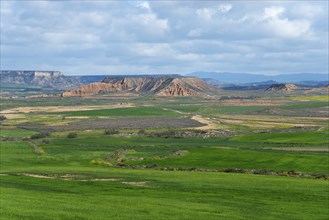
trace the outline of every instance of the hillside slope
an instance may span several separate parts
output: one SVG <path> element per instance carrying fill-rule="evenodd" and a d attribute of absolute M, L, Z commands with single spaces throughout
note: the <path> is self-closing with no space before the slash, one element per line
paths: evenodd
<path fill-rule="evenodd" d="M 120 77 L 108 77 L 97 83 L 93 83 L 86 85 L 81 86 L 78 88 L 67 91 L 62 94 L 63 97 L 78 96 L 89 96 L 105 94 L 118 93 L 132 93 L 142 95 L 172 96 L 209 96 L 219 94 L 219 90 L 215 89 L 198 78 L 193 77 L 161 76 L 158 77 L 154 76 L 141 76 Z"/>

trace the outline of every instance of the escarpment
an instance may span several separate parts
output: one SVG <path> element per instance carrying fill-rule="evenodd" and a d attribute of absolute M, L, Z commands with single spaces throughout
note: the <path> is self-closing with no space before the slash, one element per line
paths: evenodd
<path fill-rule="evenodd" d="M 99 82 L 81 86 L 75 89 L 72 89 L 63 93 L 62 96 L 64 97 L 77 96 L 90 96 L 106 94 L 121 93 L 132 93 L 140 95 L 170 96 L 210 96 L 219 93 L 219 90 L 209 85 L 198 78 L 194 77 L 183 77 L 161 76 L 145 76 L 141 77 L 137 76 L 125 77 L 117 77 L 108 77 Z"/>

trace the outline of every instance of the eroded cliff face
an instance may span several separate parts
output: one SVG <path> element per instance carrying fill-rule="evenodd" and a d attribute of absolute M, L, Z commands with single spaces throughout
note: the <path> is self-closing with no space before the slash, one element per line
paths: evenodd
<path fill-rule="evenodd" d="M 82 85 L 78 77 L 70 77 L 62 75 L 60 71 L 19 71 L 4 70 L 0 71 L 1 83 L 8 83 L 39 86 L 46 88 L 61 89 L 68 89 L 73 88 L 77 86 Z"/>
<path fill-rule="evenodd" d="M 99 82 L 101 83 L 93 83 L 86 85 L 81 86 L 77 89 L 73 89 L 65 92 L 61 95 L 64 97 L 79 96 L 90 96 L 94 95 L 103 94 L 114 92 L 121 92 L 123 91 L 121 85 L 103 83 Z"/>
<path fill-rule="evenodd" d="M 296 85 L 292 84 L 275 84 L 271 85 L 268 89 L 267 87 L 266 91 L 291 91 L 296 90 L 299 88 Z"/>
<path fill-rule="evenodd" d="M 123 77 L 108 77 L 98 83 L 93 83 L 79 87 L 79 88 L 70 90 L 62 94 L 63 97 L 76 96 L 90 96 L 103 94 L 120 93 L 132 93 L 142 95 L 172 96 L 208 96 L 212 93 L 218 93 L 218 90 L 210 86 L 198 78 L 190 77 Z"/>

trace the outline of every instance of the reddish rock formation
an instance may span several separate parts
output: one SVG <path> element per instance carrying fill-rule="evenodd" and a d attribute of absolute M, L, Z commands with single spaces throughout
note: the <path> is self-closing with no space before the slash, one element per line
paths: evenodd
<path fill-rule="evenodd" d="M 79 88 L 70 90 L 62 94 L 63 97 L 76 96 L 90 96 L 103 94 L 120 93 L 133 93 L 143 95 L 172 96 L 208 96 L 218 94 L 219 91 L 204 82 L 198 78 L 192 77 L 178 77 L 164 76 L 154 77 L 156 76 L 148 77 L 141 77 L 135 76 L 133 77 L 109 77 L 105 79 L 98 83 L 93 83 L 79 87 Z"/>

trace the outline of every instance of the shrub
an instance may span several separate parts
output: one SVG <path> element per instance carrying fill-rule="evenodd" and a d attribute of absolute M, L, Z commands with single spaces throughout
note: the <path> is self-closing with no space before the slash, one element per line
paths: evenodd
<path fill-rule="evenodd" d="M 7 119 L 6 116 L 2 115 L 0 115 L 0 121 L 3 121 Z"/>
<path fill-rule="evenodd" d="M 66 136 L 69 138 L 76 138 L 77 137 L 77 133 L 73 132 L 71 132 Z"/>
<path fill-rule="evenodd" d="M 50 136 L 50 133 L 48 132 L 43 132 L 41 133 L 35 134 L 31 136 L 31 139 L 37 139 L 44 138 Z"/>
<path fill-rule="evenodd" d="M 108 135 L 119 134 L 119 131 L 114 129 L 106 129 L 104 132 L 105 135 Z"/>
<path fill-rule="evenodd" d="M 143 129 L 142 129 L 138 131 L 138 134 L 141 135 L 145 135 L 146 133 L 147 132 Z"/>
<path fill-rule="evenodd" d="M 49 144 L 50 143 L 49 139 L 43 139 L 42 142 L 44 144 Z"/>
<path fill-rule="evenodd" d="M 96 165 L 101 165 L 109 167 L 113 166 L 114 165 L 110 162 L 104 160 L 100 158 L 96 158 L 98 159 L 94 159 L 90 161 L 91 164 Z"/>

